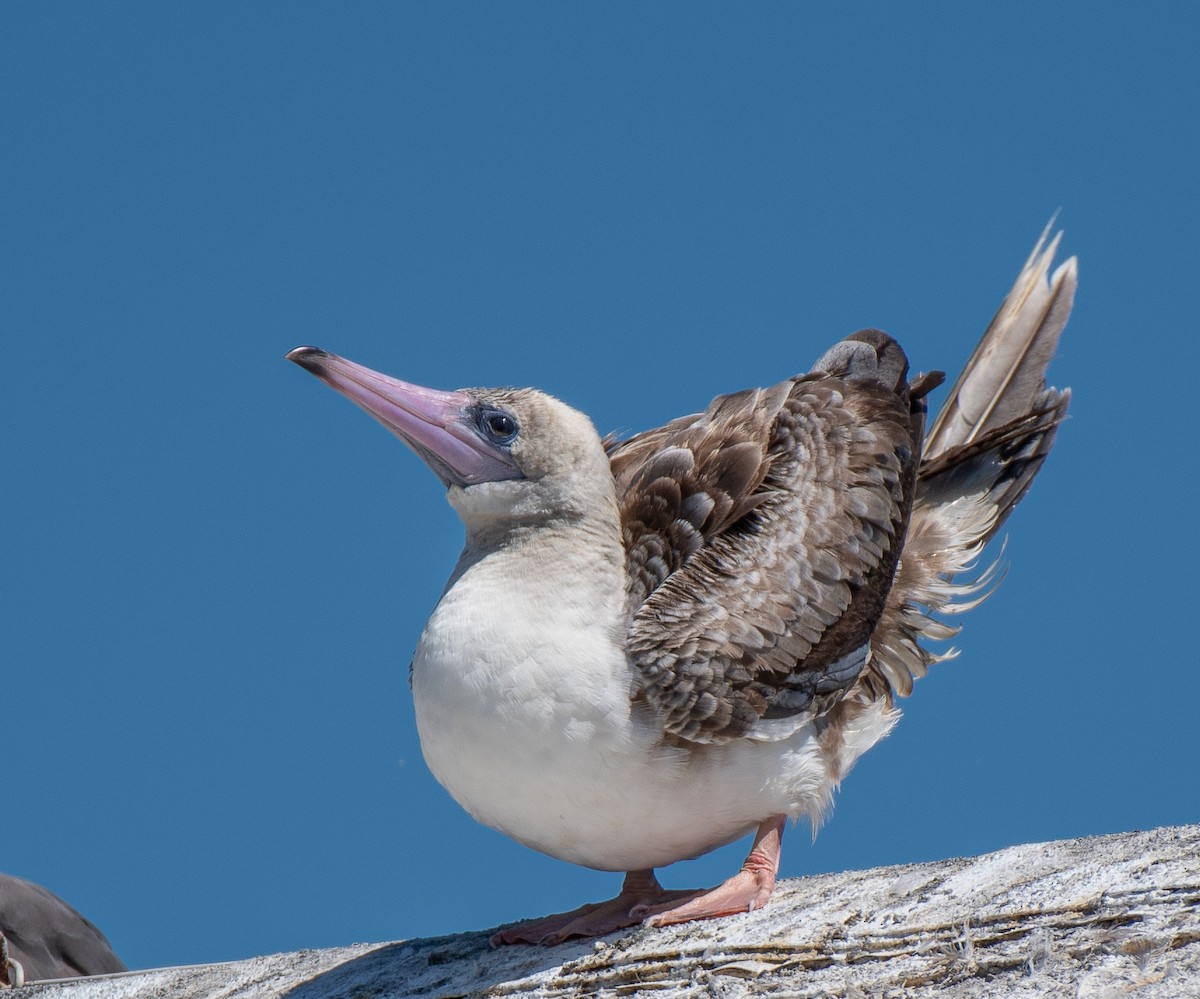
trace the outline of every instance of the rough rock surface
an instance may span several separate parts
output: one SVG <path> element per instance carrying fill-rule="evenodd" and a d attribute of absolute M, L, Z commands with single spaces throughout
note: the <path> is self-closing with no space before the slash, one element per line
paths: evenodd
<path fill-rule="evenodd" d="M 570 943 L 552 948 L 490 948 L 485 933 L 283 954 L 227 964 L 136 972 L 98 978 L 25 986 L 24 999 L 182 999 L 188 997 L 323 999 L 489 996 L 555 997 L 652 995 L 658 997 L 760 996 L 919 997 L 935 995 L 1029 997 L 1200 997 L 1200 825 L 1007 848 L 981 857 L 811 877 L 781 883 L 770 906 L 759 912 L 676 928 L 626 931 L 600 941 Z"/>

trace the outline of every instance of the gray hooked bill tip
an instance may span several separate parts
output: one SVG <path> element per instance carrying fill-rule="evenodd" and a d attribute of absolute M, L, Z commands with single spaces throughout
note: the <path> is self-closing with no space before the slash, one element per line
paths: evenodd
<path fill-rule="evenodd" d="M 320 361 L 329 358 L 329 354 L 322 349 L 312 346 L 303 345 L 292 349 L 285 355 L 285 359 L 289 360 L 310 371 L 319 365 Z"/>

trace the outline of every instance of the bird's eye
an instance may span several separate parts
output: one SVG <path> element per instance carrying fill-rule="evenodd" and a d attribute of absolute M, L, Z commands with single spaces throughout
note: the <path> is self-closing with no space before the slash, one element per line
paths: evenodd
<path fill-rule="evenodd" d="M 488 410 L 481 414 L 480 424 L 486 435 L 493 441 L 500 444 L 509 444 L 516 438 L 518 430 L 518 423 L 510 414 L 496 410 Z"/>

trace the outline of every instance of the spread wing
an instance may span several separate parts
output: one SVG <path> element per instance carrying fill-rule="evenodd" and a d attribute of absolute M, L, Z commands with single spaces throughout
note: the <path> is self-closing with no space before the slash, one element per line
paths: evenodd
<path fill-rule="evenodd" d="M 810 373 L 769 388 L 719 397 L 704 411 L 611 447 L 610 457 L 620 505 L 628 569 L 629 655 L 640 680 L 637 694 L 656 711 L 667 734 L 694 743 L 722 742 L 741 737 L 770 740 L 784 737 L 831 706 L 854 684 L 868 661 L 871 635 L 885 604 L 910 516 L 923 429 L 923 396 L 940 378 L 931 376 L 909 386 L 904 352 L 889 336 L 869 329 L 837 344 Z"/>

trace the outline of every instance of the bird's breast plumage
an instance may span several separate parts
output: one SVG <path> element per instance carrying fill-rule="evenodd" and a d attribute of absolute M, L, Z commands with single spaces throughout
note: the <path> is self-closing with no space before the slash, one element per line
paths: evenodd
<path fill-rule="evenodd" d="M 444 595 L 421 636 L 413 664 L 413 694 L 423 751 L 432 773 L 475 818 L 525 844 L 560 859 L 600 869 L 625 870 L 661 866 L 737 839 L 768 814 L 820 814 L 830 797 L 840 764 L 809 725 L 781 745 L 744 740 L 725 746 L 688 746 L 664 739 L 660 723 L 634 694 L 635 675 L 624 648 L 623 567 L 585 550 L 564 550 L 551 539 L 538 559 L 527 549 L 493 552 L 470 563 Z M 893 722 L 881 716 L 874 742 Z"/>
<path fill-rule="evenodd" d="M 899 718 L 893 701 L 944 654 L 927 648 L 957 631 L 938 616 L 967 610 L 984 598 L 994 570 L 971 577 L 972 565 L 1037 475 L 1066 413 L 1070 393 L 1046 386 L 1045 374 L 1077 286 L 1074 260 L 1048 271 L 1058 242 L 1046 232 L 926 436 L 925 397 L 942 379 L 937 371 L 909 378 L 907 357 L 897 342 L 879 330 L 861 330 L 831 347 L 808 372 L 766 388 L 718 396 L 705 410 L 620 442 L 602 443 L 588 417 L 535 389 L 475 389 L 446 393 L 395 380 L 315 348 L 298 348 L 288 356 L 355 402 L 408 443 L 438 473 L 467 529 L 467 548 L 421 638 L 413 662 L 413 688 L 422 746 L 432 772 L 474 817 L 526 844 L 561 859 L 601 869 L 637 871 L 696 856 L 759 826 L 777 841 L 780 815 L 821 819 L 841 778 Z"/>

